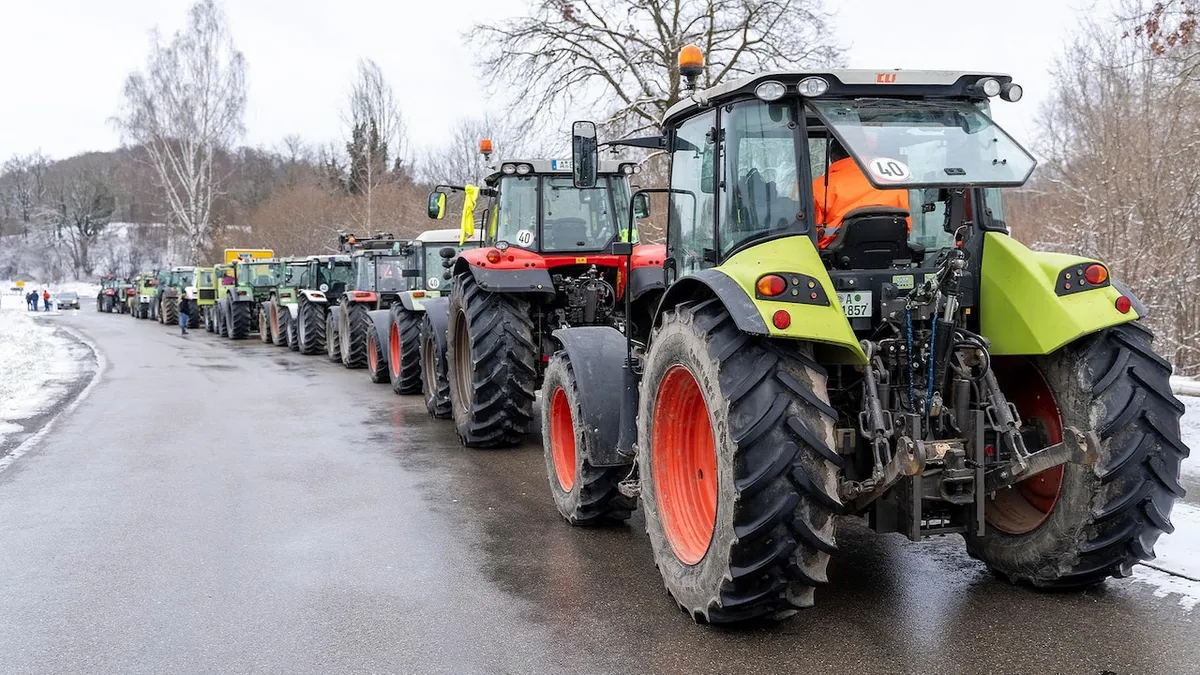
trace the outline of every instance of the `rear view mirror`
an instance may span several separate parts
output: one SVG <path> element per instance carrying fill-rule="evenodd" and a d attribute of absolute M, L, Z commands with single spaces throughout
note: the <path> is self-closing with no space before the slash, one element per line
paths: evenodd
<path fill-rule="evenodd" d="M 638 219 L 644 219 L 649 217 L 651 213 L 649 196 L 643 193 L 634 194 L 633 201 L 633 207 L 634 217 Z"/>
<path fill-rule="evenodd" d="M 429 194 L 427 208 L 427 214 L 429 218 L 437 220 L 443 219 L 445 215 L 446 193 L 439 190 L 434 190 Z"/>
<path fill-rule="evenodd" d="M 576 188 L 591 188 L 596 185 L 598 170 L 598 147 L 597 132 L 595 123 L 590 121 L 576 121 L 572 127 L 572 139 L 573 183 Z"/>
<path fill-rule="evenodd" d="M 457 254 L 456 250 L 452 247 L 446 246 L 448 247 L 442 247 L 439 251 L 439 256 L 445 259 L 453 258 Z"/>

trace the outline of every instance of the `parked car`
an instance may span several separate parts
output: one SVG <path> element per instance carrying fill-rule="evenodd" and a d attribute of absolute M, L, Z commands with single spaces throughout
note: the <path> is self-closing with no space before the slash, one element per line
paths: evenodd
<path fill-rule="evenodd" d="M 53 295 L 52 297 L 59 309 L 80 309 L 80 302 L 78 294 L 72 291 L 63 291 Z"/>

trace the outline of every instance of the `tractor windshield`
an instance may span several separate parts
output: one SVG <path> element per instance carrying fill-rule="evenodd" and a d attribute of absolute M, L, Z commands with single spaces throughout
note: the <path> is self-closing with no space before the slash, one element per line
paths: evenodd
<path fill-rule="evenodd" d="M 1036 163 L 1032 156 L 982 111 L 968 101 L 914 101 L 890 99 L 859 99 L 855 100 L 815 100 L 809 102 L 816 114 L 853 158 L 872 185 L 879 189 L 925 187 L 973 186 L 980 187 L 1020 186 L 1027 180 Z"/>
<path fill-rule="evenodd" d="M 418 273 L 415 268 L 416 262 L 414 256 L 380 256 L 372 259 L 368 266 L 373 268 L 375 272 L 376 284 L 375 289 L 381 292 L 392 292 L 408 290 L 409 286 L 409 280 L 416 278 Z"/>
<path fill-rule="evenodd" d="M 444 259 L 440 254 L 441 250 L 448 247 L 454 249 L 456 254 L 467 248 L 478 248 L 478 242 L 468 242 L 460 247 L 457 242 L 423 242 L 423 268 L 422 272 L 425 278 L 424 283 L 426 288 L 430 290 L 437 290 L 444 284 L 443 273 L 445 269 L 442 264 Z"/>
<path fill-rule="evenodd" d="M 195 272 L 190 270 L 188 271 L 175 271 L 171 272 L 170 281 L 169 285 L 173 287 L 183 287 L 193 285 Z"/>
<path fill-rule="evenodd" d="M 524 248 L 547 252 L 595 251 L 604 249 L 616 236 L 618 224 L 625 230 L 628 214 L 616 204 L 627 205 L 629 200 L 628 183 L 624 176 L 601 176 L 595 188 L 581 190 L 573 186 L 571 177 L 566 175 L 542 176 L 505 176 L 500 183 L 500 195 L 496 210 L 489 224 L 489 241 L 502 241 Z"/>
<path fill-rule="evenodd" d="M 211 288 L 214 286 L 214 271 L 211 269 L 203 269 L 198 271 L 198 279 L 196 284 L 198 287 Z"/>
<path fill-rule="evenodd" d="M 277 285 L 276 272 L 275 265 L 268 263 L 239 263 L 237 274 L 240 283 L 250 285 L 257 287 L 268 287 Z"/>
<path fill-rule="evenodd" d="M 338 295 L 354 282 L 354 270 L 348 260 L 331 263 L 322 263 L 317 266 L 315 283 L 312 287 L 332 295 Z"/>

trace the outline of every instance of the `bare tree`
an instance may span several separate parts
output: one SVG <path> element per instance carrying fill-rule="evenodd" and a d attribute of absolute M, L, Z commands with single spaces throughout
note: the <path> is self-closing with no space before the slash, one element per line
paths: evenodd
<path fill-rule="evenodd" d="M 145 70 L 131 74 L 125 84 L 123 109 L 116 121 L 126 140 L 143 148 L 156 172 L 168 204 L 170 217 L 185 235 L 184 257 L 194 263 L 207 244 L 212 231 L 212 204 L 221 187 L 221 176 L 214 169 L 214 154 L 231 144 L 242 134 L 246 96 L 244 56 L 234 46 L 222 13 L 213 0 L 200 0 L 190 8 L 188 25 L 164 45 L 156 31 L 152 38 L 151 51 Z"/>
<path fill-rule="evenodd" d="M 34 220 L 36 214 L 43 205 L 46 192 L 46 173 L 50 165 L 50 159 L 38 152 L 27 155 L 14 155 L 0 167 L 0 200 L 6 218 L 19 222 L 23 238 L 28 238 L 30 225 Z"/>
<path fill-rule="evenodd" d="M 55 240 L 63 245 L 76 277 L 92 275 L 93 266 L 90 253 L 93 245 L 110 222 L 115 210 L 115 197 L 100 173 L 93 167 L 77 167 L 63 170 L 60 175 L 55 177 L 50 191 L 52 196 L 46 219 L 54 225 Z"/>
<path fill-rule="evenodd" d="M 477 24 L 470 33 L 471 42 L 485 47 L 480 65 L 488 79 L 513 89 L 511 111 L 545 120 L 570 111 L 576 101 L 612 100 L 614 105 L 607 111 L 609 128 L 630 133 L 658 125 L 664 112 L 680 99 L 683 85 L 677 63 L 678 50 L 690 43 L 698 44 L 707 56 L 707 65 L 700 81 L 708 87 L 742 75 L 766 70 L 837 64 L 843 54 L 832 38 L 831 17 L 819 0 L 534 0 L 528 15 L 494 24 Z"/>
<path fill-rule="evenodd" d="M 349 193 L 363 197 L 363 206 L 360 224 L 369 235 L 375 228 L 375 192 L 380 185 L 392 178 L 397 178 L 402 168 L 404 127 L 398 104 L 393 91 L 378 65 L 370 60 L 359 60 L 357 79 L 351 90 L 345 117 L 350 129 L 350 137 L 347 142 L 349 176 L 347 182 Z M 390 165 L 389 158 L 395 160 Z"/>
<path fill-rule="evenodd" d="M 514 159 L 536 151 L 522 142 L 520 130 L 508 119 L 490 116 L 477 118 L 464 118 L 457 121 L 451 129 L 447 142 L 425 153 L 420 172 L 423 179 L 430 183 L 447 183 L 459 185 L 481 182 L 486 170 L 486 162 L 480 150 L 480 142 L 484 139 L 492 140 L 494 151 L 493 159 Z"/>
<path fill-rule="evenodd" d="M 1118 21 L 1092 20 L 1065 52 L 1055 67 L 1056 88 L 1042 113 L 1044 136 L 1038 151 L 1046 158 L 1033 194 L 1021 204 L 1030 223 L 1018 232 L 1025 239 L 1049 248 L 1096 257 L 1109 263 L 1115 276 L 1129 284 L 1150 310 L 1148 321 L 1156 330 L 1176 368 L 1188 374 L 1200 373 L 1200 309 L 1193 299 L 1200 293 L 1200 232 L 1195 216 L 1200 209 L 1200 83 L 1180 68 L 1182 42 L 1163 50 L 1154 33 L 1144 30 L 1144 18 L 1147 5 L 1137 0 L 1127 0 L 1118 7 Z"/>

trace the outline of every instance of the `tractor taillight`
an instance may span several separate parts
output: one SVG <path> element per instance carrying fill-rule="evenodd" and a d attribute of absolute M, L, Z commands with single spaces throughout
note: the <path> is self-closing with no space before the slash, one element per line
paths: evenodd
<path fill-rule="evenodd" d="M 497 264 L 501 261 L 502 257 L 501 253 L 497 249 L 492 249 L 487 252 L 486 257 L 487 261 L 493 264 Z"/>
<path fill-rule="evenodd" d="M 1090 284 L 1097 285 L 1102 284 L 1108 280 L 1108 271 L 1103 265 L 1097 264 L 1092 264 L 1087 267 L 1084 272 L 1084 279 Z"/>
<path fill-rule="evenodd" d="M 777 310 L 774 314 L 772 318 L 773 325 L 780 330 L 788 328 L 790 326 L 791 320 L 790 314 L 785 310 Z"/>
<path fill-rule="evenodd" d="M 417 298 L 422 298 L 426 295 L 424 291 L 417 290 L 412 292 L 412 297 Z"/>
<path fill-rule="evenodd" d="M 759 295 L 763 296 L 772 297 L 782 294 L 787 289 L 787 282 L 783 277 L 773 274 L 761 276 L 756 283 L 756 289 Z"/>
<path fill-rule="evenodd" d="M 1128 313 L 1132 307 L 1132 303 L 1129 297 L 1122 295 L 1116 299 L 1115 304 L 1116 309 L 1123 314 Z"/>

